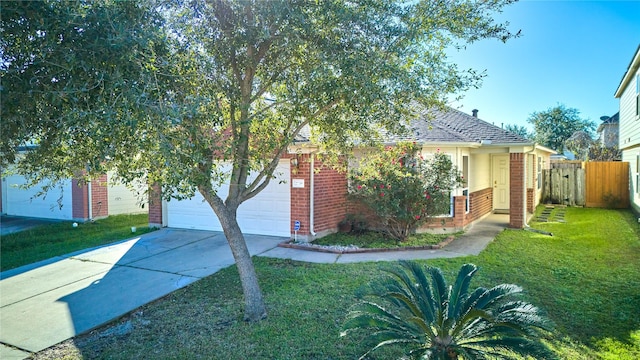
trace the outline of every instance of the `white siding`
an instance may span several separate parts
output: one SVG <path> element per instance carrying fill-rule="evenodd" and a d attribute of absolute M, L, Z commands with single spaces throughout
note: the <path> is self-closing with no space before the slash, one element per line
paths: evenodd
<path fill-rule="evenodd" d="M 472 154 L 470 158 L 470 170 L 469 189 L 470 193 L 471 193 L 491 187 L 491 159 L 490 154 L 486 153 L 487 154 Z"/>
<path fill-rule="evenodd" d="M 632 148 L 640 145 L 640 116 L 636 115 L 636 102 L 637 80 L 640 70 L 639 70 L 626 87 L 620 98 L 620 123 L 619 148 L 624 151 L 626 149 Z"/>
<path fill-rule="evenodd" d="M 637 148 L 627 150 L 623 152 L 622 157 L 622 162 L 629 162 L 629 167 L 630 175 L 629 173 L 630 197 L 631 205 L 637 213 L 640 213 L 640 165 L 638 162 L 640 155 L 640 147 L 635 147 Z"/>

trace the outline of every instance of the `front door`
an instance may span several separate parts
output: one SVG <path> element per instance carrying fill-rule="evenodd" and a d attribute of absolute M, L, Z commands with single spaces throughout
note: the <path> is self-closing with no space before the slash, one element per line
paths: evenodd
<path fill-rule="evenodd" d="M 494 210 L 508 210 L 510 198 L 509 195 L 509 155 L 497 155 L 493 157 L 492 162 L 493 200 Z"/>

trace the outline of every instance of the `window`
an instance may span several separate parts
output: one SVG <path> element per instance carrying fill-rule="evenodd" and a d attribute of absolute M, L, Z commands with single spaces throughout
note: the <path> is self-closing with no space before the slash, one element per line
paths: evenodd
<path fill-rule="evenodd" d="M 469 195 L 469 156 L 463 155 L 462 160 L 462 170 L 463 184 L 462 195 L 466 197 L 465 204 L 465 213 L 469 213 L 469 200 L 470 202 Z"/>
<path fill-rule="evenodd" d="M 541 189 L 542 181 L 542 157 L 538 157 L 537 166 L 537 189 L 539 190 Z"/>
<path fill-rule="evenodd" d="M 640 194 L 640 155 L 639 153 L 636 157 L 636 167 L 635 171 L 636 179 L 636 193 L 639 194 Z"/>
<path fill-rule="evenodd" d="M 640 74 L 637 74 L 636 77 L 636 116 L 640 116 Z"/>

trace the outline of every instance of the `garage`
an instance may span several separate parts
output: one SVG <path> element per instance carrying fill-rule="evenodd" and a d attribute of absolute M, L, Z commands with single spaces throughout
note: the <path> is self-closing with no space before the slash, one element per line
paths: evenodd
<path fill-rule="evenodd" d="M 290 166 L 288 160 L 282 160 L 275 173 L 276 178 L 271 180 L 268 186 L 256 196 L 240 205 L 237 216 L 238 223 L 243 233 L 248 234 L 256 234 L 287 237 L 291 236 L 290 223 Z M 192 199 L 178 201 L 174 199 L 166 203 L 167 227 L 218 231 L 223 230 L 215 214 L 209 205 L 198 192 Z M 223 184 L 218 191 L 223 199 L 228 192 L 228 185 Z"/>
<path fill-rule="evenodd" d="M 46 195 L 36 197 L 37 193 L 41 191 L 43 186 L 48 185 L 45 181 L 27 189 L 21 188 L 21 186 L 26 184 L 25 177 L 18 175 L 11 175 L 2 178 L 2 213 L 13 216 L 23 216 L 36 217 L 50 219 L 71 220 L 73 216 L 72 191 L 71 180 L 67 180 L 50 190 Z"/>
<path fill-rule="evenodd" d="M 147 202 L 145 198 L 145 185 L 141 182 L 136 182 L 132 188 L 129 187 L 116 181 L 113 172 L 107 173 L 109 186 L 108 191 L 108 215 L 148 213 L 148 209 Z"/>

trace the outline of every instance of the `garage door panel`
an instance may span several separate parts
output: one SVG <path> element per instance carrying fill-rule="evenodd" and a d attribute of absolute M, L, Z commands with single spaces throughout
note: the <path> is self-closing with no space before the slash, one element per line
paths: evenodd
<path fill-rule="evenodd" d="M 36 197 L 36 194 L 48 183 L 42 182 L 30 188 L 26 189 L 19 187 L 27 183 L 23 176 L 17 175 L 12 175 L 2 179 L 3 183 L 3 195 L 7 197 L 3 201 L 3 212 L 8 215 L 19 216 L 25 216 L 65 220 L 72 220 L 72 186 L 70 180 L 63 181 L 60 185 L 53 188 L 44 196 Z"/>
<path fill-rule="evenodd" d="M 271 180 L 268 186 L 259 194 L 240 205 L 237 215 L 238 223 L 243 233 L 279 236 L 290 236 L 290 194 L 288 180 L 289 176 L 289 161 L 281 161 L 277 171 L 277 178 Z M 168 227 L 184 228 L 217 231 L 221 231 L 222 227 L 211 207 L 204 200 L 201 194 L 197 193 L 192 199 L 178 201 L 174 199 L 167 202 L 168 222 Z M 222 185 L 218 190 L 218 194 L 224 199 L 228 193 L 228 185 Z M 287 180 L 286 182 L 281 182 L 281 178 Z"/>

